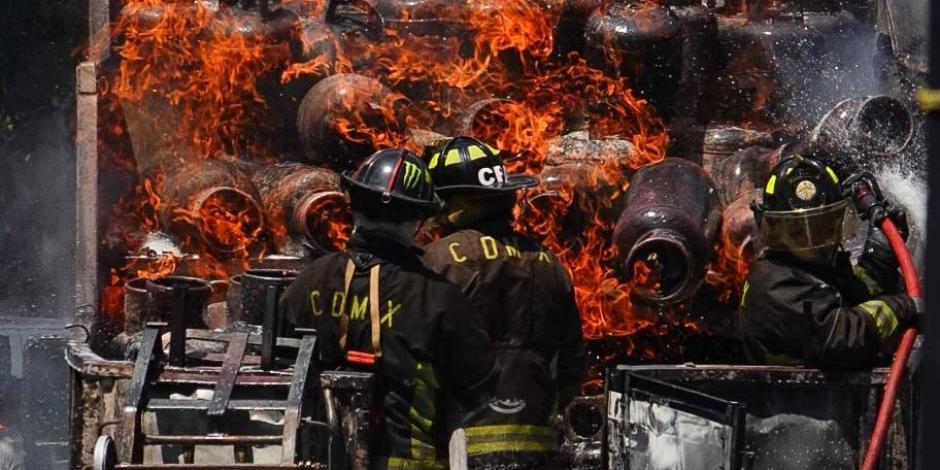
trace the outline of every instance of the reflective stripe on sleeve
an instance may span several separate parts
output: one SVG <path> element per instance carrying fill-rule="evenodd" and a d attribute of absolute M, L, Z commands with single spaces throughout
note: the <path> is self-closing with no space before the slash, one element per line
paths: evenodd
<path fill-rule="evenodd" d="M 872 300 L 863 303 L 858 306 L 873 320 L 881 338 L 886 338 L 890 336 L 896 331 L 898 324 L 898 320 L 895 314 L 889 305 L 885 302 L 881 300 Z"/>

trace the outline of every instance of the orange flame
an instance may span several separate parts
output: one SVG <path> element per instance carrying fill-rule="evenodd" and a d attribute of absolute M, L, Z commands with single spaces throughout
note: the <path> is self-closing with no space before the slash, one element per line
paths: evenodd
<path fill-rule="evenodd" d="M 557 2 L 522 0 L 475 0 L 471 2 L 434 2 L 433 10 L 403 8 L 398 17 L 386 20 L 438 19 L 447 34 L 387 27 L 379 41 L 368 35 L 346 34 L 336 45 L 336 56 L 317 55 L 293 64 L 289 46 L 268 40 L 261 20 L 223 7 L 217 13 L 200 4 L 169 3 L 158 0 L 128 0 L 114 29 L 121 42 L 117 49 L 122 62 L 109 92 L 123 103 L 142 103 L 155 96 L 168 102 L 180 121 L 171 133 L 191 147 L 197 157 L 216 157 L 220 152 L 253 154 L 270 161 L 274 146 L 264 132 L 270 111 L 257 79 L 271 74 L 283 83 L 348 71 L 371 77 L 391 89 L 379 110 L 352 109 L 351 117 L 334 122 L 347 142 L 366 142 L 378 147 L 403 146 L 419 151 L 403 129 L 452 130 L 456 118 L 478 100 L 501 99 L 465 131 L 505 151 L 510 171 L 542 172 L 550 140 L 572 131 L 587 130 L 593 138 L 614 137 L 631 142 L 636 150 L 627 161 L 608 162 L 591 170 L 583 188 L 560 187 L 554 196 L 530 202 L 526 196 L 519 199 L 517 228 L 540 239 L 568 267 L 581 313 L 584 337 L 591 340 L 617 339 L 619 351 L 649 359 L 656 349 L 630 338 L 643 331 L 656 336 L 669 334 L 666 324 L 692 330 L 695 322 L 679 320 L 680 310 L 666 312 L 632 301 L 633 287 L 656 282 L 639 262 L 631 280 L 618 279 L 613 264 L 618 249 L 609 241 L 618 215 L 615 203 L 626 190 L 628 171 L 665 158 L 667 128 L 650 104 L 634 95 L 626 79 L 605 75 L 576 54 L 553 58 L 553 37 L 559 18 Z M 126 278 L 180 271 L 209 278 L 227 277 L 257 254 L 246 248 L 259 234 L 252 215 L 224 199 L 210 199 L 198 209 L 175 209 L 174 220 L 196 225 L 222 244 L 239 248 L 221 258 L 207 251 L 196 253 L 199 262 L 177 259 L 115 268 L 102 304 L 106 310 L 112 308 L 114 291 Z M 147 181 L 120 202 L 111 218 L 113 245 L 133 250 L 140 245 L 140 233 L 164 229 L 157 214 L 166 209 L 159 196 L 160 181 Z M 327 238 L 342 247 L 348 239 L 349 224 L 328 209 L 320 213 Z M 323 13 L 323 1 L 296 0 L 289 5 L 313 18 Z M 379 125 L 372 125 L 363 114 L 379 111 Z M 579 227 L 565 225 L 572 212 L 578 212 Z M 273 237 L 284 236 L 284 226 L 271 226 Z M 306 53 L 316 50 L 313 43 L 303 42 Z M 126 130 L 114 125 L 111 139 Z M 602 186 L 606 197 L 592 197 Z"/>

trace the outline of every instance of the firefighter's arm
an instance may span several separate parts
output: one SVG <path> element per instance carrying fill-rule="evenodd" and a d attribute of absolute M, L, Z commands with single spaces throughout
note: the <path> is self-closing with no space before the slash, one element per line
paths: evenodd
<path fill-rule="evenodd" d="M 869 293 L 873 297 L 885 294 L 895 294 L 900 293 L 900 278 L 898 261 L 882 231 L 878 227 L 872 226 L 862 254 L 855 268 L 855 276 L 864 283 Z"/>
<path fill-rule="evenodd" d="M 557 378 L 559 409 L 563 409 L 578 393 L 587 368 L 587 356 L 584 346 L 581 319 L 573 288 L 567 274 L 562 267 L 561 274 L 567 286 L 565 297 L 566 306 L 562 312 L 561 327 L 559 334 L 557 369 Z"/>
<path fill-rule="evenodd" d="M 836 367 L 871 366 L 878 362 L 881 355 L 889 353 L 897 341 L 902 326 L 910 321 L 916 315 L 916 307 L 912 299 L 904 295 L 884 295 L 849 308 L 838 307 L 813 315 L 819 330 L 819 348 L 815 363 L 821 366 Z"/>
<path fill-rule="evenodd" d="M 441 366 L 446 378 L 452 385 L 461 404 L 468 410 L 473 409 L 495 396 L 495 387 L 498 373 L 492 346 L 490 339 L 480 322 L 479 317 L 473 310 L 469 299 L 464 296 L 456 286 L 448 285 L 448 289 L 442 293 L 442 298 L 449 299 L 442 313 L 442 351 Z"/>
<path fill-rule="evenodd" d="M 873 324 L 863 311 L 844 306 L 838 290 L 798 271 L 775 272 L 773 279 L 768 282 L 758 282 L 750 287 L 746 308 L 751 312 L 767 312 L 763 316 L 764 328 L 775 333 L 780 342 L 773 354 L 802 355 L 802 363 L 810 367 L 837 368 L 848 368 L 874 364 L 878 357 L 879 347 L 878 335 Z M 755 302 L 763 300 L 764 305 Z"/>

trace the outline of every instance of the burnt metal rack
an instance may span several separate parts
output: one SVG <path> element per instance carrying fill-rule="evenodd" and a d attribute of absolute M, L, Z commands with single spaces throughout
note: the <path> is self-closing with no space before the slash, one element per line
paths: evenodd
<path fill-rule="evenodd" d="M 204 354 L 200 359 L 184 358 L 187 362 L 199 362 L 186 367 L 164 354 L 161 337 L 166 325 L 150 323 L 143 333 L 132 376 L 124 396 L 118 444 L 108 435 L 98 437 L 94 453 L 94 470 L 133 469 L 216 469 L 241 468 L 259 469 L 320 468 L 319 464 L 299 463 L 298 442 L 306 398 L 311 385 L 310 377 L 317 375 L 313 363 L 316 338 L 313 331 L 302 331 L 302 338 L 277 338 L 277 347 L 297 351 L 292 366 L 284 370 L 261 368 L 262 356 L 247 353 L 250 346 L 261 347 L 263 342 L 258 335 L 241 332 L 222 333 L 203 330 L 187 330 L 184 339 L 225 344 L 225 353 Z M 184 458 L 190 461 L 195 446 L 236 446 L 237 464 L 143 464 L 143 449 L 145 445 L 176 445 L 184 447 Z M 202 435 L 150 435 L 142 432 L 143 413 L 169 410 L 203 412 L 212 432 Z M 222 432 L 224 419 L 229 411 L 283 411 L 282 433 L 274 435 L 233 435 Z M 281 445 L 280 464 L 245 463 L 253 445 Z M 158 392 L 162 389 L 176 390 L 191 386 L 213 388 L 211 400 L 164 398 Z M 329 428 L 328 424 L 306 419 L 307 423 Z M 252 398 L 235 399 L 234 395 Z"/>

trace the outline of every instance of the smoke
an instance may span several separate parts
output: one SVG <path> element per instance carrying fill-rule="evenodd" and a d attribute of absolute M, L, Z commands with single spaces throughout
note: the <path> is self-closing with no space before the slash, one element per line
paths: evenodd
<path fill-rule="evenodd" d="M 74 157 L 71 133 L 67 125 L 71 106 L 46 107 L 20 118 L 14 125 L 10 138 L 0 143 L 0 221 L 0 266 L 4 267 L 0 280 L 0 317 L 34 316 L 65 317 L 71 315 L 72 257 L 74 246 Z"/>

